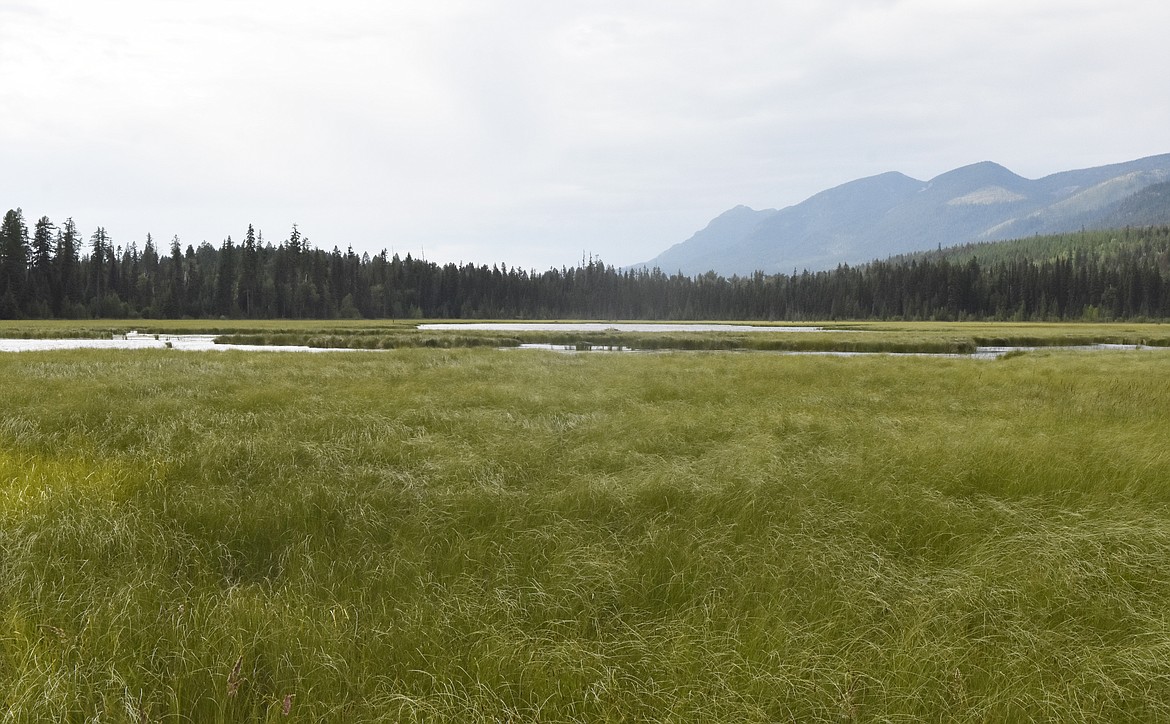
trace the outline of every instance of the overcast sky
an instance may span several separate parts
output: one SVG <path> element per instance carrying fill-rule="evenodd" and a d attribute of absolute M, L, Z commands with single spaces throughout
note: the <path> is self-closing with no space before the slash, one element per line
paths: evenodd
<path fill-rule="evenodd" d="M 0 208 L 23 207 L 27 221 L 72 217 L 86 236 L 101 224 L 117 244 L 142 243 L 149 231 L 160 245 L 239 240 L 251 222 L 273 243 L 286 238 L 294 222 L 316 247 L 421 254 L 435 262 L 505 263 L 539 270 L 573 264 L 589 253 L 619 266 L 649 259 L 734 205 L 781 208 L 855 178 L 896 170 L 923 180 L 974 161 L 994 160 L 1029 178 L 1170 151 L 1170 4 L 1160 0 L 972 0 L 738 1 L 634 0 L 586 2 L 539 0 L 199 0 L 0 0 Z"/>

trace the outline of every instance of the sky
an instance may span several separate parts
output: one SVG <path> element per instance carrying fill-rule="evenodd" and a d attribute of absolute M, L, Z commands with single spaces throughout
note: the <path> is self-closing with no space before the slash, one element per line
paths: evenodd
<path fill-rule="evenodd" d="M 241 239 L 251 223 L 274 245 L 287 238 L 294 223 L 319 248 L 419 255 L 438 263 L 500 264 L 539 271 L 597 257 L 617 267 L 645 261 L 691 235 L 730 207 L 781 208 L 850 180 L 894 170 L 924 180 L 965 164 L 993 160 L 1028 178 L 1170 152 L 1170 4 L 1159 0 L 595 0 L 333 0 L 327 3 L 292 0 L 0 0 L 0 209 L 22 207 L 28 224 L 45 215 L 58 224 L 70 216 L 86 236 L 102 225 L 116 245 L 142 244 L 149 232 L 160 247 Z"/>

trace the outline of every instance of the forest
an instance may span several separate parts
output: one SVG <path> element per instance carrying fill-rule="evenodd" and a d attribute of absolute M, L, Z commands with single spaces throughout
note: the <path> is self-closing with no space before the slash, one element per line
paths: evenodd
<path fill-rule="evenodd" d="M 101 226 L 86 237 L 69 218 L 58 226 L 46 216 L 29 225 L 21 209 L 8 210 L 0 227 L 0 318 L 197 318 L 296 319 L 366 318 L 828 320 L 1157 320 L 1170 318 L 1170 226 L 1075 233 L 939 250 L 824 271 L 726 278 L 712 273 L 691 277 L 655 269 L 620 269 L 592 257 L 578 265 L 540 272 L 497 264 L 441 264 L 413 257 L 316 248 L 296 227 L 275 245 L 250 225 L 240 242 L 186 244 L 176 236 L 162 249 L 149 234 L 143 242 L 116 243 Z"/>

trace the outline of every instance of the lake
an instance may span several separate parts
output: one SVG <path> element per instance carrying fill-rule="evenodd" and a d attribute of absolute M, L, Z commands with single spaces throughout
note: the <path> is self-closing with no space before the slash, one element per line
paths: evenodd
<path fill-rule="evenodd" d="M 326 351 L 358 351 L 350 350 L 327 349 L 296 345 L 266 345 L 214 344 L 215 335 L 186 334 L 178 335 L 158 334 L 140 334 L 132 332 L 123 336 L 101 339 L 0 339 L 0 352 L 44 351 L 78 349 L 159 349 L 168 348 L 189 351 L 200 351 L 217 350 L 321 352 Z"/>
<path fill-rule="evenodd" d="M 781 326 L 704 323 L 547 323 L 521 323 L 438 323 L 417 325 L 420 331 L 510 331 L 517 332 L 534 331 L 595 332 L 733 332 L 737 333 L 822 332 L 825 328 L 814 326 Z"/>
<path fill-rule="evenodd" d="M 240 351 L 283 352 L 378 351 L 346 348 L 324 348 L 289 345 L 215 344 L 216 335 L 192 334 L 142 334 L 129 331 L 126 335 L 104 339 L 0 339 L 0 352 L 43 351 L 77 349 L 156 349 L 167 348 L 186 351 Z M 588 332 L 810 332 L 827 331 L 822 327 L 714 324 L 582 323 L 442 323 L 417 325 L 421 331 L 565 331 Z M 1033 347 L 978 347 L 973 354 L 818 351 L 794 351 L 760 352 L 787 355 L 853 356 L 892 355 L 994 359 L 1010 352 L 1051 350 L 1078 351 L 1107 351 L 1170 350 L 1170 348 L 1115 344 Z M 514 349 L 529 350 L 540 349 L 564 352 L 641 352 L 636 348 L 596 344 L 586 347 L 573 344 L 547 344 L 525 343 Z M 662 349 L 653 351 L 668 352 L 673 350 Z"/>

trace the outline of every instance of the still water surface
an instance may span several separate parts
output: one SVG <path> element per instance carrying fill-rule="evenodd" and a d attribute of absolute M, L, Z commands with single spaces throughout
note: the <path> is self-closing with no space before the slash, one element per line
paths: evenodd
<path fill-rule="evenodd" d="M 75 349 L 154 349 L 170 348 L 189 351 L 224 350 L 322 352 L 334 350 L 295 345 L 268 345 L 214 344 L 215 335 L 152 335 L 131 333 L 124 336 L 104 339 L 0 339 L 0 352 L 41 351 Z"/>
<path fill-rule="evenodd" d="M 296 345 L 215 344 L 215 335 L 159 335 L 131 332 L 123 336 L 103 339 L 0 339 L 0 352 L 42 351 L 76 349 L 156 349 L 169 348 L 189 351 L 228 350 L 278 352 L 379 351 L 341 348 L 320 348 Z M 727 332 L 785 332 L 826 331 L 818 327 L 793 327 L 707 324 L 634 324 L 577 323 L 573 324 L 481 323 L 457 324 L 419 324 L 419 330 L 543 331 L 569 331 L 676 332 L 680 331 Z M 811 351 L 779 351 L 770 353 L 785 355 L 855 356 L 888 355 L 994 359 L 1013 351 L 1064 350 L 1069 351 L 1120 351 L 1151 350 L 1170 351 L 1170 348 L 1112 344 L 1054 347 L 980 347 L 972 354 Z M 636 347 L 593 345 L 583 350 L 574 345 L 550 344 L 521 344 L 519 349 L 540 349 L 567 352 L 640 352 Z"/>
<path fill-rule="evenodd" d="M 753 332 L 822 332 L 824 328 L 813 326 L 780 326 L 692 323 L 490 323 L 436 323 L 418 325 L 419 331 L 516 331 L 615 332 Z"/>

